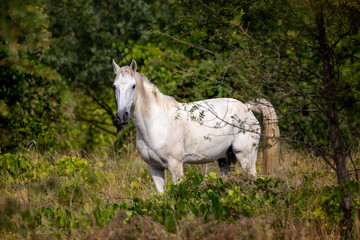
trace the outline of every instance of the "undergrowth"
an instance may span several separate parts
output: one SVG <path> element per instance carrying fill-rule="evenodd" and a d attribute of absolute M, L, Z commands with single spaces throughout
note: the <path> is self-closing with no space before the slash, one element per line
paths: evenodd
<path fill-rule="evenodd" d="M 359 183 L 351 180 L 342 186 L 338 186 L 333 182 L 334 172 L 322 165 L 322 162 L 299 153 L 293 153 L 288 156 L 284 152 L 284 160 L 281 169 L 276 176 L 264 176 L 252 177 L 238 169 L 227 177 L 220 178 L 218 168 L 213 164 L 207 167 L 195 166 L 187 166 L 185 175 L 177 186 L 168 182 L 165 194 L 157 194 L 145 164 L 134 151 L 124 155 L 105 150 L 92 154 L 70 154 L 48 153 L 42 154 L 32 151 L 15 154 L 6 153 L 0 155 L 0 236 L 5 239 L 33 238 L 48 239 L 58 238 L 63 239 L 214 239 L 305 239 L 325 238 L 330 239 L 337 239 L 341 238 L 338 224 L 342 217 L 340 206 L 342 196 L 350 191 L 353 199 L 354 239 L 359 238 L 359 212 L 360 206 Z"/>

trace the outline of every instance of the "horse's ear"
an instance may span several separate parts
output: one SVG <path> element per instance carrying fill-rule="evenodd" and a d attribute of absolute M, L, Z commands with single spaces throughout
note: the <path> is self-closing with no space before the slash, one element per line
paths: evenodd
<path fill-rule="evenodd" d="M 112 63 L 114 72 L 116 74 L 119 72 L 120 68 L 116 63 L 114 59 L 112 59 Z"/>
<path fill-rule="evenodd" d="M 132 61 L 130 65 L 130 67 L 133 71 L 135 73 L 137 68 L 137 64 L 135 60 L 133 58 Z"/>

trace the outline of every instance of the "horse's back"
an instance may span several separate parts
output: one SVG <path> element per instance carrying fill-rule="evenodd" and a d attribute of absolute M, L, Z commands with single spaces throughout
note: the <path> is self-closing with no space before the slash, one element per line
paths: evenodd
<path fill-rule="evenodd" d="M 239 122 L 250 124 L 258 124 L 258 121 L 252 112 L 248 108 L 245 104 L 235 99 L 229 98 L 217 98 L 188 103 L 182 105 L 183 109 L 182 109 L 185 113 L 186 119 L 196 123 L 201 126 L 203 125 L 206 127 L 211 127 L 215 129 L 220 128 L 226 126 L 231 127 L 238 126 Z"/>
<path fill-rule="evenodd" d="M 245 139 L 251 139 L 252 133 L 245 130 L 250 128 L 253 124 L 258 126 L 258 122 L 253 114 L 243 103 L 237 100 L 229 98 L 218 98 L 183 104 L 182 114 L 183 126 L 185 134 L 184 144 L 185 152 L 185 162 L 204 162 L 216 160 L 224 156 L 229 148 L 240 136 Z"/>

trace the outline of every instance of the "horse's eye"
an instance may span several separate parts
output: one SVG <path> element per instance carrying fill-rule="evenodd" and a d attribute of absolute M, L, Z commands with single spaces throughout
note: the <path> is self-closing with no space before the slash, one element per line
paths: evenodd
<path fill-rule="evenodd" d="M 132 87 L 132 89 L 135 89 L 136 85 L 134 84 Z"/>
<path fill-rule="evenodd" d="M 115 85 L 113 85 L 112 88 L 115 89 Z"/>

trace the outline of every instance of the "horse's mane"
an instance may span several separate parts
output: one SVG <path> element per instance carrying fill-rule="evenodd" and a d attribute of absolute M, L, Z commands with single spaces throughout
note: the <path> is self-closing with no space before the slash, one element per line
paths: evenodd
<path fill-rule="evenodd" d="M 174 97 L 163 94 L 160 91 L 153 83 L 151 83 L 145 75 L 141 73 L 136 72 L 135 74 L 135 78 L 137 82 L 137 90 L 142 96 L 144 100 L 144 104 L 149 103 L 151 99 L 150 98 L 151 96 L 154 97 L 156 103 L 162 110 L 166 112 L 172 107 L 179 107 L 179 103 L 176 101 Z"/>

